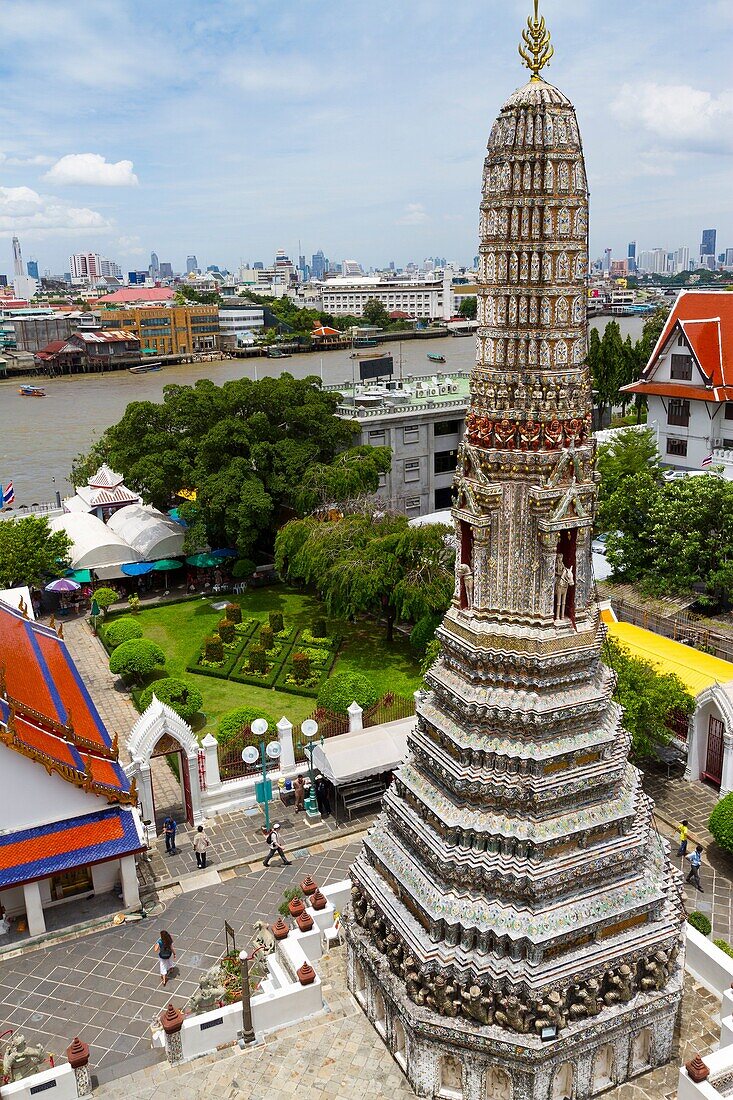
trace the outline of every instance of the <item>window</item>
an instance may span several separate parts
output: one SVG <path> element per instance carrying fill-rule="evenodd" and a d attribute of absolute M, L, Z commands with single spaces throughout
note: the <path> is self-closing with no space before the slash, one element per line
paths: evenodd
<path fill-rule="evenodd" d="M 434 471 L 436 474 L 443 473 L 454 472 L 457 464 L 457 450 L 449 450 L 451 451 L 437 452 L 434 455 Z"/>
<path fill-rule="evenodd" d="M 726 402 L 725 406 L 724 417 L 727 420 L 733 420 L 733 402 Z"/>
<path fill-rule="evenodd" d="M 452 487 L 444 487 L 435 490 L 434 497 L 434 510 L 440 510 L 452 508 Z"/>
<path fill-rule="evenodd" d="M 385 442 L 385 429 L 369 430 L 369 440 L 371 445 L 383 445 Z"/>
<path fill-rule="evenodd" d="M 686 457 L 687 453 L 687 441 L 675 438 L 668 438 L 666 450 L 667 454 L 683 457 Z"/>
<path fill-rule="evenodd" d="M 412 497 L 406 499 L 405 503 L 405 507 L 406 511 L 416 510 L 420 508 L 420 497 Z"/>
<path fill-rule="evenodd" d="M 403 428 L 403 440 L 404 444 L 419 443 L 419 425 L 410 425 Z"/>
<path fill-rule="evenodd" d="M 692 358 L 688 355 L 675 354 L 673 353 L 671 357 L 671 379 L 692 380 Z"/>
<path fill-rule="evenodd" d="M 669 425 L 682 426 L 688 426 L 689 422 L 689 412 L 690 406 L 689 401 L 680 399 L 671 399 L 669 403 L 667 420 Z"/>
<path fill-rule="evenodd" d="M 419 460 L 412 460 L 404 462 L 404 480 L 407 482 L 420 480 L 420 464 Z"/>
<path fill-rule="evenodd" d="M 677 346 L 684 346 L 685 342 L 684 337 L 681 333 L 678 337 L 677 342 Z"/>
<path fill-rule="evenodd" d="M 440 436 L 454 434 L 459 434 L 462 422 L 458 420 L 450 420 L 448 421 L 438 422 L 434 424 L 434 436 Z"/>
<path fill-rule="evenodd" d="M 733 449 L 733 439 L 724 437 L 722 440 L 722 444 L 723 448 L 728 449 Z"/>

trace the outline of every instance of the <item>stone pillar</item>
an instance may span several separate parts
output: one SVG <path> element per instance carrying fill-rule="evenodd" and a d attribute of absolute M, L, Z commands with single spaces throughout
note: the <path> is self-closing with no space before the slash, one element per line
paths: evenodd
<path fill-rule="evenodd" d="M 42 935 L 46 932 L 46 927 L 40 891 L 40 885 L 37 881 L 23 884 L 23 890 L 29 934 L 32 937 Z"/>
<path fill-rule="evenodd" d="M 356 732 L 363 730 L 363 709 L 355 700 L 348 706 L 349 728 L 349 733 Z"/>
<path fill-rule="evenodd" d="M 198 766 L 198 752 L 196 751 L 190 754 L 182 754 L 184 761 L 183 766 L 188 767 L 189 781 L 190 785 L 192 814 L 194 824 L 197 825 L 203 822 L 205 817 L 202 807 L 201 794 Z"/>
<path fill-rule="evenodd" d="M 139 889 L 134 855 L 124 856 L 120 861 L 120 871 L 123 899 L 123 905 L 127 908 L 137 908 L 140 904 Z"/>
<path fill-rule="evenodd" d="M 167 1059 L 171 1065 L 183 1060 L 183 1052 L 180 1032 L 184 1021 L 183 1013 L 174 1008 L 173 1004 L 169 1003 L 168 1007 L 159 1017 L 161 1025 L 165 1033 L 165 1046 Z"/>
<path fill-rule="evenodd" d="M 67 1059 L 74 1072 L 78 1097 L 90 1096 L 92 1092 L 91 1078 L 88 1065 L 89 1061 L 89 1046 L 76 1037 L 66 1051 Z"/>
<path fill-rule="evenodd" d="M 730 733 L 726 730 L 723 735 L 723 754 L 722 775 L 720 793 L 721 798 L 733 791 L 733 733 Z"/>
<path fill-rule="evenodd" d="M 280 771 L 283 775 L 287 775 L 295 770 L 295 759 L 293 737 L 293 725 L 284 715 L 276 724 L 278 735 L 278 739 L 281 751 L 279 762 Z"/>
<path fill-rule="evenodd" d="M 218 756 L 218 742 L 210 732 L 203 739 L 201 743 L 205 754 L 206 776 L 206 782 L 207 790 L 218 788 L 221 784 Z"/>
<path fill-rule="evenodd" d="M 151 773 L 150 762 L 146 761 L 134 760 L 133 762 L 136 766 L 135 770 L 133 774 L 137 779 L 138 796 L 141 804 L 141 815 L 144 820 L 154 820 L 154 808 Z"/>

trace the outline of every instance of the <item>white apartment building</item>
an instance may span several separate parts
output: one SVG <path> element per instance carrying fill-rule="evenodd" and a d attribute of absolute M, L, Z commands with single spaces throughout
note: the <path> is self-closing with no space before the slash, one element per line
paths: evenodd
<path fill-rule="evenodd" d="M 371 298 L 380 301 L 388 312 L 404 312 L 410 316 L 425 320 L 448 319 L 454 314 L 454 300 L 451 269 L 447 269 L 442 276 L 428 279 L 388 280 L 375 276 L 366 276 L 358 278 L 332 278 L 320 284 L 324 312 L 336 315 L 362 316 L 365 305 Z"/>
<path fill-rule="evenodd" d="M 251 343 L 251 333 L 255 330 L 260 330 L 264 328 L 264 308 L 256 303 L 238 302 L 236 306 L 219 309 L 219 333 L 222 346 L 239 346 L 246 343 Z"/>

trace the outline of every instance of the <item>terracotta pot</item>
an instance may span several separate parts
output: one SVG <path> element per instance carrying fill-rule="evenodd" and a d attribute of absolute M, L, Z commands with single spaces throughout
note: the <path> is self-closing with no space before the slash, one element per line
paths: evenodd
<path fill-rule="evenodd" d="M 311 897 L 310 902 L 312 908 L 317 911 L 323 910 L 328 903 L 326 897 L 317 889 Z"/>
<path fill-rule="evenodd" d="M 294 898 L 289 903 L 288 908 L 290 913 L 293 918 L 297 919 L 298 916 L 304 912 L 305 908 L 304 901 L 300 898 Z"/>
<path fill-rule="evenodd" d="M 305 910 L 297 919 L 298 928 L 303 932 L 310 931 L 313 927 L 313 919 Z"/>
<path fill-rule="evenodd" d="M 297 970 L 297 975 L 301 985 L 307 985 L 312 984 L 317 974 L 307 961 Z"/>
<path fill-rule="evenodd" d="M 171 1034 L 180 1031 L 184 1020 L 183 1014 L 170 1003 L 160 1017 L 160 1022 L 166 1034 Z"/>
<path fill-rule="evenodd" d="M 90 1053 L 89 1046 L 78 1038 L 80 1037 L 75 1037 L 71 1045 L 67 1048 L 66 1055 L 69 1063 L 73 1069 L 80 1068 L 88 1064 Z"/>
<path fill-rule="evenodd" d="M 710 1070 L 703 1061 L 699 1053 L 694 1058 L 685 1064 L 685 1068 L 691 1081 L 695 1083 L 700 1083 L 708 1077 Z"/>
<path fill-rule="evenodd" d="M 281 940 L 287 937 L 289 933 L 289 929 L 281 915 L 276 922 L 271 927 L 272 932 L 276 940 Z"/>
<path fill-rule="evenodd" d="M 305 879 L 300 883 L 300 887 L 304 895 L 309 896 L 313 894 L 318 889 L 317 884 L 310 875 L 307 875 Z"/>

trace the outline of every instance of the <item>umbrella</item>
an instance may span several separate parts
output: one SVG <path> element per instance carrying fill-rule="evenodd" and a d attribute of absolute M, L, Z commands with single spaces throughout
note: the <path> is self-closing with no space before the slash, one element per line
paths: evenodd
<path fill-rule="evenodd" d="M 91 581 L 91 573 L 89 569 L 79 569 L 77 570 L 68 570 L 65 575 L 71 579 L 81 584 L 90 583 Z"/>
<path fill-rule="evenodd" d="M 179 513 L 179 509 L 175 507 L 169 510 L 168 514 L 171 519 L 183 527 L 187 527 L 189 525 L 181 517 Z"/>
<path fill-rule="evenodd" d="M 153 570 L 156 571 L 166 571 L 165 572 L 182 568 L 183 563 L 179 561 L 171 559 L 163 559 L 156 561 L 153 565 Z"/>
<path fill-rule="evenodd" d="M 211 551 L 211 556 L 218 559 L 233 558 L 239 557 L 237 551 L 230 549 L 219 549 Z"/>
<path fill-rule="evenodd" d="M 45 591 L 57 593 L 67 593 L 80 590 L 81 585 L 67 576 L 53 581 L 45 586 Z"/>
<path fill-rule="evenodd" d="M 187 564 L 199 568 L 212 568 L 219 565 L 219 559 L 213 556 L 209 553 L 202 553 L 198 554 L 192 555 L 185 559 Z"/>
<path fill-rule="evenodd" d="M 128 576 L 138 576 L 146 574 L 153 570 L 154 566 L 152 562 L 141 562 L 139 563 L 135 563 L 125 564 L 121 566 L 122 573 Z"/>

